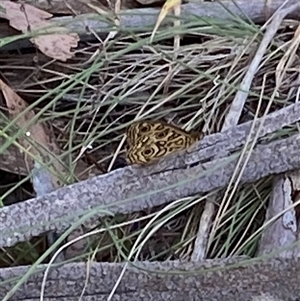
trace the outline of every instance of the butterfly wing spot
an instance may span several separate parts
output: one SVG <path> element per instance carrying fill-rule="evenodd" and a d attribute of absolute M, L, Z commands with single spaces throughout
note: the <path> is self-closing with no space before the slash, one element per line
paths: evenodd
<path fill-rule="evenodd" d="M 164 138 L 168 136 L 168 131 L 162 131 L 156 134 L 156 138 L 159 140 Z"/>
<path fill-rule="evenodd" d="M 154 152 L 150 149 L 147 149 L 143 151 L 143 154 L 147 156 L 148 156 Z"/>
<path fill-rule="evenodd" d="M 148 124 L 144 123 L 140 125 L 138 129 L 139 129 L 140 132 L 144 134 L 145 133 L 151 132 L 151 126 Z"/>

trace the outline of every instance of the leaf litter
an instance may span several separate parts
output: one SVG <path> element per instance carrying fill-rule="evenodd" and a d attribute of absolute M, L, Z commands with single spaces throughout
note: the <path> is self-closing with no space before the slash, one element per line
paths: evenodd
<path fill-rule="evenodd" d="M 80 39 L 77 33 L 70 33 L 65 27 L 54 26 L 50 19 L 53 15 L 28 4 L 12 2 L 5 0 L 1 2 L 4 12 L 0 10 L 0 17 L 10 21 L 10 26 L 24 33 L 31 32 L 38 29 L 42 32 L 37 36 L 29 40 L 35 44 L 40 51 L 51 58 L 64 61 L 73 57 L 75 53 L 70 50 L 76 47 Z M 42 31 L 42 27 L 49 27 L 46 31 Z"/>
<path fill-rule="evenodd" d="M 56 131 L 58 121 L 63 121 L 66 136 L 82 142 L 83 138 L 96 142 L 91 153 L 97 163 L 106 156 L 105 145 L 110 145 L 108 153 L 113 153 L 121 139 L 127 122 L 140 116 L 152 119 L 169 119 L 182 126 L 201 129 L 205 121 L 208 133 L 219 131 L 226 112 L 232 101 L 241 79 L 251 62 L 251 54 L 256 50 L 260 38 L 251 41 L 256 29 L 234 28 L 232 32 L 225 34 L 227 24 L 214 24 L 222 28 L 222 33 L 213 32 L 207 27 L 195 35 L 196 41 L 192 39 L 188 45 L 184 39 L 178 50 L 178 56 L 174 61 L 174 47 L 169 46 L 174 35 L 170 34 L 168 42 L 160 40 L 160 32 L 155 33 L 157 41 L 153 46 L 146 43 L 133 49 L 132 34 L 118 32 L 121 36 L 107 44 L 99 51 L 103 44 L 99 43 L 92 44 L 79 51 L 81 58 L 65 65 L 54 62 L 41 69 L 39 74 L 23 85 L 19 85 L 11 76 L 14 90 L 29 95 L 32 103 L 39 98 L 40 92 L 47 93 L 53 86 L 53 80 L 56 87 L 67 78 L 83 68 L 87 71 L 93 70 L 92 75 L 88 77 L 84 85 L 78 85 L 54 103 L 53 110 L 46 113 L 53 123 L 56 138 L 61 144 L 63 136 Z M 192 248 L 189 242 L 195 236 L 201 204 L 197 210 L 186 212 L 162 227 L 144 246 L 145 252 L 141 255 L 141 259 L 160 258 L 188 258 Z M 241 118 L 242 123 L 251 119 L 256 110 L 257 99 L 263 82 L 265 95 L 270 95 L 273 90 L 276 67 L 285 53 L 281 51 L 273 52 L 274 45 L 280 49 L 277 39 L 266 53 L 257 72 Z M 267 201 L 271 180 L 267 180 L 238 189 L 232 202 L 233 205 L 240 202 L 255 209 L 257 205 L 254 201 L 259 198 L 262 204 Z M 294 101 L 295 95 L 290 96 L 290 78 L 297 78 L 297 71 L 291 68 L 290 75 L 284 78 L 272 110 L 278 109 Z M 218 231 L 211 250 L 211 256 L 225 256 L 231 249 L 226 249 L 223 244 L 228 226 L 224 221 Z M 124 227 L 124 233 L 114 232 L 115 238 L 130 248 L 133 238 L 130 228 Z M 235 235 L 231 238 L 232 242 L 248 226 L 246 217 L 239 221 Z M 170 65 L 175 72 L 167 91 L 163 90 L 163 84 L 169 73 Z M 114 260 L 106 249 L 105 255 L 98 253 L 97 260 L 109 259 Z M 292 30 L 279 37 L 285 43 L 291 39 Z M 14 72 L 20 72 L 15 61 L 10 57 L 10 62 L 14 67 Z M 141 230 L 146 223 L 137 221 L 136 227 Z M 144 38 L 144 34 L 134 36 L 140 42 Z M 118 251 L 114 249 L 115 258 L 122 258 Z M 254 231 L 258 226 L 253 222 L 250 230 Z M 248 254 L 254 251 L 250 249 L 241 251 Z M 41 83 L 42 75 L 49 79 Z M 7 68 L 6 73 L 8 78 L 11 69 Z M 89 134 L 83 131 L 89 125 Z M 107 242 L 104 248 L 112 249 Z M 246 215 L 241 208 L 240 216 Z M 70 129 L 73 124 L 74 137 Z M 77 110 L 76 115 L 69 107 Z M 131 47 L 132 51 L 127 52 L 127 47 Z M 35 73 L 36 69 L 32 68 L 30 72 Z M 111 224 L 117 222 L 110 219 Z M 110 135 L 105 134 L 110 129 Z M 98 63 L 105 60 L 105 64 Z M 158 251 L 155 245 L 160 246 Z"/>

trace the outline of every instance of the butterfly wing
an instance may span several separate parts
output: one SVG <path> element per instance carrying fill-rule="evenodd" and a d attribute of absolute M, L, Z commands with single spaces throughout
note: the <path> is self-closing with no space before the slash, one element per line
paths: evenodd
<path fill-rule="evenodd" d="M 179 128 L 160 122 L 143 121 L 139 122 L 136 122 L 127 128 L 127 162 L 130 164 L 147 164 L 176 151 L 179 151 L 187 148 L 199 139 L 199 135 L 189 133 Z"/>

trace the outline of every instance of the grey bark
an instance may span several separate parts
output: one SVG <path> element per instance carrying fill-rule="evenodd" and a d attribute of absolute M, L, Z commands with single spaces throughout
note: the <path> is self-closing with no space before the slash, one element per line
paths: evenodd
<path fill-rule="evenodd" d="M 114 214 L 119 213 L 129 213 L 164 204 L 176 199 L 223 188 L 228 184 L 235 168 L 239 153 L 239 148 L 243 145 L 251 127 L 251 122 L 230 129 L 221 133 L 208 136 L 187 151 L 175 154 L 162 160 L 155 165 L 144 167 L 137 167 L 131 166 L 75 184 L 61 188 L 54 192 L 0 209 L 0 246 L 11 246 L 20 241 L 28 240 L 32 237 L 52 230 L 63 231 L 85 214 L 93 210 L 94 216 L 84 223 L 88 226 L 95 222 L 94 218 L 107 214 L 107 210 Z M 241 179 L 241 183 L 253 182 L 266 176 L 300 168 L 300 159 L 299 154 L 300 138 L 297 134 L 288 138 L 263 145 L 258 145 L 252 153 Z M 299 111 L 299 104 L 295 104 L 281 112 L 282 120 L 278 119 L 279 112 L 274 113 L 268 117 L 263 135 L 285 124 L 293 119 L 293 113 L 297 112 L 296 116 L 300 116 Z M 231 156 L 206 162 L 218 154 L 220 158 L 222 153 L 226 154 L 231 151 Z M 196 164 L 193 168 L 188 164 Z M 252 132 L 251 137 L 256 134 Z"/>
<path fill-rule="evenodd" d="M 266 223 L 275 216 L 280 215 L 275 221 L 265 228 L 262 234 L 258 250 L 257 256 L 267 254 L 273 250 L 291 244 L 299 239 L 298 222 L 297 224 L 295 207 L 288 210 L 282 216 L 281 212 L 289 207 L 293 206 L 293 189 L 297 189 L 297 187 L 293 187 L 293 178 L 298 177 L 299 171 L 297 171 L 295 176 L 293 172 L 292 172 L 275 177 L 273 181 L 273 187 L 265 218 L 265 223 Z M 282 257 L 294 258 L 300 254 L 300 245 L 298 244 L 293 248 L 291 248 L 280 253 L 281 258 Z"/>
<path fill-rule="evenodd" d="M 299 300 L 300 294 L 300 259 L 286 259 L 274 258 L 262 260 L 250 260 L 243 258 L 216 260 L 207 260 L 203 262 L 187 262 L 169 261 L 161 263 L 157 262 L 152 263 L 146 262 L 135 263 L 137 267 L 129 265 L 120 283 L 112 300 L 133 301 L 137 300 L 150 301 L 168 300 L 179 301 L 195 300 L 200 301 L 219 301 L 236 300 L 243 301 L 262 300 L 274 300 L 295 301 Z M 107 300 L 109 294 L 113 288 L 124 266 L 124 263 L 92 263 L 88 276 L 87 286 L 84 288 L 87 275 L 87 265 L 83 263 L 70 263 L 61 267 L 51 268 L 46 281 L 44 300 L 51 301 L 76 301 L 84 291 L 82 301 L 99 300 Z M 17 301 L 35 301 L 40 299 L 41 285 L 43 279 L 45 266 L 41 265 L 38 272 L 33 273 L 14 295 L 6 300 Z M 28 267 L 15 267 L 6 269 L 0 269 L 0 296 L 1 300 L 28 270 Z M 270 297 L 263 299 L 262 295 Z"/>
<path fill-rule="evenodd" d="M 37 162 L 34 163 L 34 167 L 33 174 L 31 180 L 36 196 L 41 196 L 46 194 L 52 191 L 54 191 L 58 188 L 56 179 L 47 169 L 42 166 Z M 54 232 L 50 232 L 47 236 L 48 244 L 50 246 L 55 243 L 59 236 L 59 233 Z M 61 262 L 65 259 L 63 253 L 60 253 L 57 259 L 57 261 Z"/>

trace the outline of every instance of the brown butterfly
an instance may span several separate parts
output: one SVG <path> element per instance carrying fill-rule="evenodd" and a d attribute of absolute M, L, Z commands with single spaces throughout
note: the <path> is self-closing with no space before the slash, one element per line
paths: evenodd
<path fill-rule="evenodd" d="M 128 164 L 138 164 L 143 165 L 152 163 L 158 159 L 167 155 L 187 148 L 203 137 L 203 133 L 187 132 L 175 126 L 167 124 L 168 123 L 149 121 L 138 121 L 140 122 L 135 122 L 128 127 L 126 132 L 127 138 L 126 160 Z"/>

